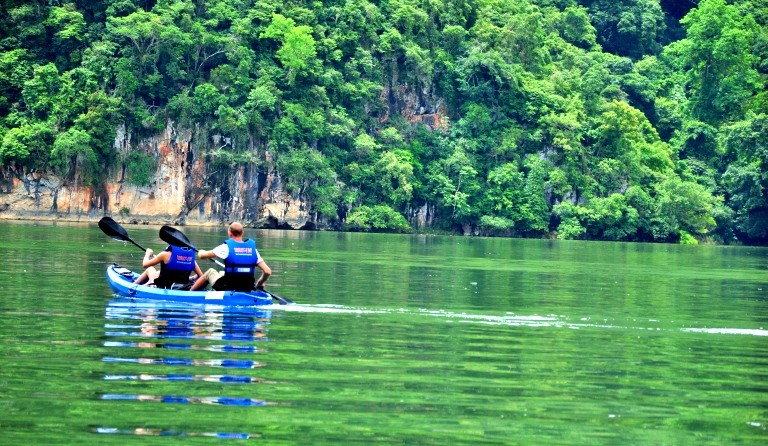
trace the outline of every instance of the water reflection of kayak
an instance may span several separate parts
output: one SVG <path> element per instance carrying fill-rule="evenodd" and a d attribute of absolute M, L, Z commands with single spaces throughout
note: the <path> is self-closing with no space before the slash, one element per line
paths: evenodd
<path fill-rule="evenodd" d="M 245 292 L 231 291 L 191 291 L 176 289 L 166 289 L 132 283 L 138 276 L 138 274 L 126 268 L 113 264 L 108 267 L 106 273 L 108 283 L 114 292 L 120 295 L 133 298 L 199 304 L 213 304 L 227 306 L 261 306 L 273 304 L 270 294 L 260 291 Z"/>
<path fill-rule="evenodd" d="M 250 369 L 262 367 L 262 363 L 253 360 L 219 359 L 205 360 L 186 358 L 132 358 L 110 357 L 104 357 L 101 361 L 112 363 L 132 363 L 146 365 L 186 366 L 207 367 L 233 368 L 240 369 Z"/>
<path fill-rule="evenodd" d="M 259 388 L 277 383 L 258 375 L 267 365 L 261 359 L 267 351 L 268 332 L 273 307 L 255 306 L 236 306 L 205 302 L 200 305 L 168 300 L 125 296 L 120 295 L 107 302 L 105 310 L 104 354 L 101 358 L 104 368 L 103 381 L 107 391 L 99 394 L 99 399 L 119 404 L 154 403 L 181 405 L 201 405 L 234 406 L 239 409 L 252 408 L 277 404 L 254 397 Z M 121 426 L 98 426 L 93 431 L 99 434 L 200 436 L 233 439 L 255 438 L 253 434 L 234 432 L 213 432 L 178 429 L 167 426 L 149 427 L 142 425 L 137 427 Z M 201 397 L 196 392 L 206 392 Z"/>
<path fill-rule="evenodd" d="M 118 297 L 107 303 L 105 315 L 110 322 L 105 323 L 106 335 L 112 337 L 131 337 L 177 339 L 195 339 L 241 341 L 267 341 L 267 328 L 270 323 L 271 309 L 260 307 L 237 307 L 208 304 L 202 305 L 190 305 L 185 303 Z M 233 352 L 255 352 L 254 346 L 218 346 L 217 350 Z"/>
<path fill-rule="evenodd" d="M 265 406 L 270 404 L 266 401 L 248 398 L 228 397 L 190 397 L 182 396 L 158 395 L 113 394 L 103 394 L 101 400 L 128 400 L 147 401 L 167 403 L 198 404 L 230 405 L 235 406 Z"/>

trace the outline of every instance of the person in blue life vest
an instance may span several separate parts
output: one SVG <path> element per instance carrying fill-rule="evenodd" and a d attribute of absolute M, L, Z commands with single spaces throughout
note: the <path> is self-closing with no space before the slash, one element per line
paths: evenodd
<path fill-rule="evenodd" d="M 174 284 L 187 285 L 191 279 L 190 275 L 195 272 L 195 280 L 202 275 L 202 271 L 195 260 L 194 251 L 190 249 L 176 246 L 169 246 L 155 257 L 151 247 L 146 250 L 142 266 L 146 269 L 133 283 L 153 285 L 159 288 L 171 288 Z M 160 270 L 154 267 L 159 264 Z"/>
<path fill-rule="evenodd" d="M 256 289 L 262 289 L 271 274 L 271 270 L 264 260 L 260 256 L 254 239 L 243 238 L 244 232 L 242 224 L 238 222 L 232 222 L 228 228 L 228 239 L 210 251 L 202 250 L 198 251 L 198 258 L 205 259 L 217 257 L 224 260 L 225 268 L 223 272 L 210 268 L 192 284 L 191 290 L 199 290 L 210 284 L 212 289 L 220 291 L 226 290 L 249 291 Z M 256 282 L 255 278 L 256 267 L 261 270 L 261 275 Z"/>

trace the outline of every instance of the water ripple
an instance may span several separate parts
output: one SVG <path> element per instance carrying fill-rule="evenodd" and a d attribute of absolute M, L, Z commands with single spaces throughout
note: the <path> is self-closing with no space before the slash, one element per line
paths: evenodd
<path fill-rule="evenodd" d="M 111 363 L 132 363 L 148 365 L 190 366 L 200 366 L 229 368 L 250 369 L 265 366 L 262 363 L 250 360 L 223 359 L 211 359 L 205 360 L 199 359 L 177 358 L 170 357 L 166 358 L 131 358 L 109 357 L 103 357 L 101 361 Z"/>
<path fill-rule="evenodd" d="M 266 406 L 272 404 L 262 400 L 249 398 L 229 397 L 196 397 L 163 395 L 131 394 L 102 394 L 100 399 L 105 400 L 117 400 L 124 401 L 128 400 L 146 402 L 154 402 L 174 404 L 203 404 L 216 405 L 239 406 Z"/>
<path fill-rule="evenodd" d="M 356 315 L 375 314 L 418 315 L 445 319 L 448 322 L 475 323 L 493 325 L 579 329 L 584 328 L 621 329 L 661 331 L 675 331 L 695 333 L 762 336 L 768 336 L 768 330 L 763 328 L 695 327 L 677 327 L 671 326 L 674 322 L 664 322 L 657 319 L 640 320 L 634 319 L 629 323 L 612 322 L 607 319 L 596 318 L 599 322 L 593 322 L 591 317 L 573 318 L 561 315 L 517 315 L 513 313 L 509 313 L 502 315 L 493 315 L 475 314 L 464 312 L 454 312 L 441 310 L 383 309 L 358 308 L 335 305 L 290 305 L 280 309 L 291 312 L 314 313 L 350 314 Z"/>
<path fill-rule="evenodd" d="M 174 333 L 164 330 L 142 330 L 140 331 L 106 331 L 104 335 L 112 337 L 131 337 L 150 338 L 189 339 L 223 341 L 268 341 L 266 333 L 250 333 L 246 334 L 230 333 Z"/>
<path fill-rule="evenodd" d="M 704 333 L 713 334 L 728 334 L 743 335 L 764 336 L 768 336 L 768 330 L 760 329 L 748 329 L 726 328 L 685 328 L 680 331 L 687 332 Z"/>
<path fill-rule="evenodd" d="M 140 427 L 128 429 L 122 429 L 114 427 L 94 427 L 93 432 L 98 434 L 117 435 L 155 436 L 167 437 L 171 436 L 188 437 L 208 437 L 220 439 L 245 440 L 260 438 L 261 436 L 257 434 L 230 432 L 205 432 L 183 431 L 155 428 Z"/>
<path fill-rule="evenodd" d="M 103 379 L 109 381 L 117 381 L 121 380 L 136 381 L 196 381 L 240 384 L 267 383 L 267 381 L 262 379 L 248 376 L 232 375 L 202 375 L 180 374 L 130 374 L 126 375 L 105 375 Z"/>
<path fill-rule="evenodd" d="M 133 342 L 105 341 L 102 346 L 107 347 L 136 348 L 148 349 L 153 348 L 159 349 L 180 350 L 190 350 L 205 351 L 223 353 L 263 353 L 268 351 L 251 345 L 202 345 L 179 343 L 164 343 L 142 342 Z"/>

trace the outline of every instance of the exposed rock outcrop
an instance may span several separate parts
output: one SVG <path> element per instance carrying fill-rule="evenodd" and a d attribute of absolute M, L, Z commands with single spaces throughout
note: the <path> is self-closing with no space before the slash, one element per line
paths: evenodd
<path fill-rule="evenodd" d="M 239 220 L 250 226 L 292 228 L 297 229 L 317 226 L 309 213 L 306 201 L 302 196 L 293 196 L 285 192 L 279 177 L 267 162 L 267 172 L 254 164 L 241 165 L 229 170 L 211 171 L 195 138 L 195 131 L 191 129 L 178 129 L 170 121 L 163 132 L 155 137 L 142 140 L 134 145 L 130 145 L 131 135 L 118 128 L 115 147 L 123 160 L 130 150 L 140 150 L 158 160 L 158 168 L 148 186 L 137 186 L 126 181 L 124 162 L 106 173 L 106 180 L 101 187 L 82 187 L 49 173 L 4 167 L 0 173 L 0 181 L 3 185 L 0 195 L 0 219 L 57 219 L 77 221 L 95 221 L 105 215 L 122 216 L 126 221 L 143 222 L 166 222 L 178 224 L 212 225 Z"/>
<path fill-rule="evenodd" d="M 298 229 L 339 229 L 318 216 L 304 195 L 286 192 L 270 152 L 249 145 L 257 162 L 224 167 L 216 159 L 216 148 L 244 145 L 217 135 L 209 135 L 199 128 L 178 128 L 174 122 L 169 122 L 159 135 L 137 141 L 124 127 L 117 128 L 114 146 L 120 161 L 105 171 L 98 185 L 86 187 L 71 179 L 58 177 L 49 172 L 29 171 L 17 166 L 0 166 L 0 219 L 59 219 L 71 221 L 95 221 L 106 215 L 119 216 L 125 221 L 144 223 L 161 223 L 205 225 L 219 225 L 236 219 L 251 227 Z M 443 100 L 435 95 L 428 85 L 416 87 L 397 82 L 396 76 L 382 91 L 383 114 L 378 118 L 382 123 L 388 120 L 390 113 L 398 113 L 410 122 L 424 125 L 433 130 L 445 130 L 449 124 Z M 133 185 L 126 176 L 128 154 L 140 151 L 157 161 L 157 168 L 147 186 Z M 408 218 L 417 229 L 432 226 L 436 209 L 426 206 L 408 211 Z"/>

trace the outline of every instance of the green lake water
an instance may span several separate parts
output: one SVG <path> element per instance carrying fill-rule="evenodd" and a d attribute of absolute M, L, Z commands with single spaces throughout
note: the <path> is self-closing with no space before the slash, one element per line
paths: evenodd
<path fill-rule="evenodd" d="M 0 445 L 236 444 L 241 443 L 320 445 L 354 444 L 473 445 L 765 445 L 768 435 L 768 248 L 665 245 L 285 231 L 254 231 L 262 255 L 274 271 L 267 288 L 297 303 L 254 311 L 139 304 L 114 297 L 103 276 L 110 262 L 139 269 L 143 253 L 136 246 L 109 240 L 94 224 L 0 222 Z M 182 230 L 199 248 L 210 249 L 224 238 L 225 230 L 187 227 Z M 148 248 L 163 249 L 156 226 L 125 226 L 132 238 Z"/>

